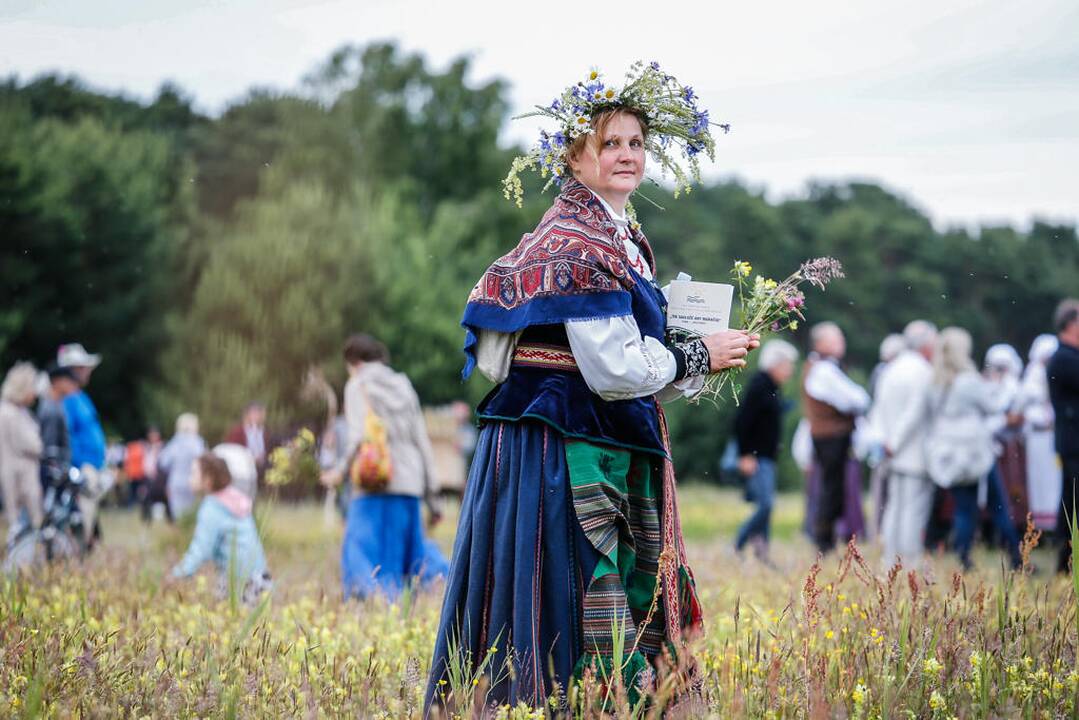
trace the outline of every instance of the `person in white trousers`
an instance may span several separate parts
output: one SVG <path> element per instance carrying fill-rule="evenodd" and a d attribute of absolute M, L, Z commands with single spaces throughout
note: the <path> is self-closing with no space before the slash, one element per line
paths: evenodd
<path fill-rule="evenodd" d="M 932 367 L 930 363 L 937 334 L 936 327 L 925 320 L 915 320 L 908 324 L 903 333 L 907 348 L 881 373 L 869 419 L 883 441 L 886 467 L 886 496 L 881 526 L 882 562 L 886 568 L 898 560 L 908 567 L 918 567 L 923 553 L 923 534 L 932 505 L 934 487 L 927 474 L 923 446 L 928 413 L 926 406 L 928 391 L 932 381 Z"/>

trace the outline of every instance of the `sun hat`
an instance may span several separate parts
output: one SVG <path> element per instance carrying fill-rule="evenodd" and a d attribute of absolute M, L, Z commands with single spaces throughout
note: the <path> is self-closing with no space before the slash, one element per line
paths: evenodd
<path fill-rule="evenodd" d="M 78 343 L 60 345 L 57 355 L 57 365 L 63 367 L 86 367 L 93 368 L 99 365 L 101 361 L 101 356 L 97 354 L 91 354 L 86 351 L 82 344 Z"/>

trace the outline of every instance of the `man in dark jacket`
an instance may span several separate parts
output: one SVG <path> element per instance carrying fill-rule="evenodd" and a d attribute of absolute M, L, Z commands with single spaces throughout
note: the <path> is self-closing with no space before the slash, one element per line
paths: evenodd
<path fill-rule="evenodd" d="M 1055 416 L 1055 445 L 1062 464 L 1062 499 L 1058 514 L 1057 529 L 1062 541 L 1058 562 L 1058 572 L 1068 572 L 1071 558 L 1070 531 L 1071 521 L 1076 518 L 1076 502 L 1079 483 L 1079 299 L 1066 299 L 1060 303 L 1054 317 L 1054 323 L 1060 346 L 1047 365 L 1050 398 Z"/>
<path fill-rule="evenodd" d="M 739 472 L 745 479 L 748 496 L 758 507 L 738 531 L 735 548 L 740 552 L 748 542 L 753 541 L 757 556 L 766 562 L 770 529 L 770 518 L 774 500 L 776 481 L 776 462 L 779 445 L 783 404 L 780 388 L 793 375 L 799 352 L 786 341 L 775 339 L 765 343 L 761 350 L 759 372 L 751 379 L 734 421 L 734 431 L 739 453 Z"/>
<path fill-rule="evenodd" d="M 79 390 L 79 382 L 71 368 L 53 365 L 49 370 L 49 388 L 39 401 L 37 413 L 43 444 L 41 467 L 43 484 L 56 484 L 70 468 L 72 455 L 63 400 Z"/>

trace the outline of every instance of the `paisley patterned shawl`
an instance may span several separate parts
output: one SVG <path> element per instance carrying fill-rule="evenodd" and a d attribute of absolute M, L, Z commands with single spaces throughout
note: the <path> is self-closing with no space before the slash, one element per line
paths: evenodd
<path fill-rule="evenodd" d="M 514 250 L 495 261 L 485 272 L 470 294 L 461 324 L 466 330 L 464 379 L 468 378 L 475 365 L 476 329 L 484 329 L 512 333 L 532 325 L 560 323 L 567 321 L 631 315 L 631 290 L 639 278 L 631 271 L 624 244 L 617 238 L 617 227 L 592 191 L 578 181 L 572 180 L 565 183 L 561 192 L 534 231 L 524 235 Z M 640 231 L 633 231 L 635 239 L 655 275 L 654 257 L 647 240 Z"/>

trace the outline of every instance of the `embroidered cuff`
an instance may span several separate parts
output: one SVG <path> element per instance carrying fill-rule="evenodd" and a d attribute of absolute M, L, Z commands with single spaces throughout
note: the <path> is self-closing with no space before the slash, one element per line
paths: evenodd
<path fill-rule="evenodd" d="M 710 355 L 702 340 L 695 340 L 678 344 L 670 348 L 676 362 L 676 382 L 688 377 L 704 376 L 710 373 Z"/>

